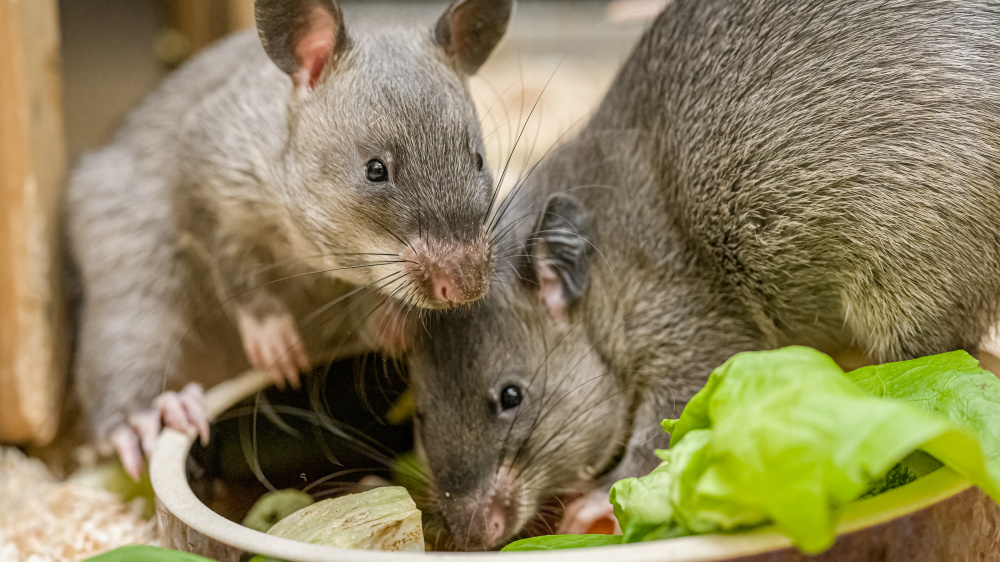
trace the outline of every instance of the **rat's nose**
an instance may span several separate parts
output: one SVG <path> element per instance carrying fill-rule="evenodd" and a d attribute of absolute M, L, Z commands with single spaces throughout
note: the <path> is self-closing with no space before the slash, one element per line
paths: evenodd
<path fill-rule="evenodd" d="M 493 256 L 487 241 L 477 241 L 473 243 L 441 242 L 429 244 L 422 239 L 416 239 L 399 255 L 406 264 L 405 269 L 419 294 L 423 295 L 425 306 L 432 308 L 448 308 L 473 302 L 483 297 L 488 290 L 493 269 Z"/>
<path fill-rule="evenodd" d="M 453 278 L 448 275 L 436 275 L 432 280 L 433 294 L 437 301 L 448 304 L 453 305 L 462 303 L 460 297 L 458 288 Z"/>
<path fill-rule="evenodd" d="M 496 545 L 504 534 L 505 526 L 505 515 L 501 507 L 491 507 L 486 515 L 484 534 L 485 539 L 488 546 L 492 547 Z"/>

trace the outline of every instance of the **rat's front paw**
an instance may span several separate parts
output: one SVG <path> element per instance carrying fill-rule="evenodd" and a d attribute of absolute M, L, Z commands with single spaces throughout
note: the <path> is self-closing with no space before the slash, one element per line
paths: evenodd
<path fill-rule="evenodd" d="M 620 534 L 621 530 L 615 517 L 607 489 L 599 489 L 582 496 L 568 504 L 564 515 L 557 530 L 558 534 Z"/>
<path fill-rule="evenodd" d="M 144 464 L 144 459 L 151 456 L 162 427 L 168 427 L 190 435 L 196 434 L 200 436 L 202 444 L 207 444 L 209 437 L 209 427 L 205 407 L 202 387 L 195 383 L 190 383 L 178 392 L 165 392 L 155 399 L 150 409 L 132 413 L 128 418 L 128 422 L 112 431 L 110 439 L 116 450 L 127 473 L 135 480 L 139 480 Z"/>
<path fill-rule="evenodd" d="M 237 310 L 240 334 L 247 357 L 254 368 L 266 372 L 279 388 L 285 388 L 286 382 L 294 388 L 300 388 L 300 371 L 309 370 L 310 363 L 294 319 L 290 313 L 270 314 L 259 317 L 243 310 Z"/>

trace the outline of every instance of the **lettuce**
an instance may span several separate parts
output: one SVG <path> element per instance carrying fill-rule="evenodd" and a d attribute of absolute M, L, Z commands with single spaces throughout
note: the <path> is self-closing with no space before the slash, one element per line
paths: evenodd
<path fill-rule="evenodd" d="M 610 497 L 626 543 L 693 534 L 734 531 L 771 522 L 806 553 L 819 553 L 833 544 L 840 508 L 869 491 L 906 457 L 919 448 L 972 481 L 999 501 L 1000 438 L 988 431 L 1000 422 L 1000 382 L 963 352 L 860 370 L 845 375 L 832 359 L 810 348 L 791 347 L 778 350 L 737 354 L 712 373 L 704 389 L 691 399 L 678 420 L 665 420 L 661 426 L 671 434 L 671 449 L 657 452 L 664 463 L 647 476 L 622 480 L 613 486 Z M 518 550 L 531 549 L 531 539 L 519 542 Z M 565 542 L 565 547 L 581 546 L 586 539 Z"/>
<path fill-rule="evenodd" d="M 305 492 L 295 489 L 276 490 L 266 493 L 254 503 L 242 521 L 243 526 L 265 533 L 278 522 L 293 513 L 314 503 L 312 496 Z"/>
<path fill-rule="evenodd" d="M 188 553 L 141 545 L 131 545 L 118 548 L 93 558 L 89 558 L 84 562 L 202 562 L 211 562 L 210 559 Z"/>
<path fill-rule="evenodd" d="M 558 550 L 576 548 L 614 545 L 623 543 L 622 536 L 612 535 L 592 534 L 594 535 L 548 535 L 519 540 L 511 543 L 503 548 L 502 552 L 532 551 L 545 550 Z"/>
<path fill-rule="evenodd" d="M 424 551 L 425 547 L 422 526 L 422 516 L 411 497 L 404 488 L 396 486 L 386 486 L 321 501 L 298 510 L 277 522 L 266 533 L 270 535 L 308 543 L 334 547 L 389 551 Z"/>
<path fill-rule="evenodd" d="M 1000 490 L 995 486 L 1000 480 L 1000 378 L 980 367 L 977 360 L 963 350 L 913 360 L 866 367 L 847 373 L 847 377 L 867 392 L 877 397 L 905 402 L 928 412 L 946 417 L 972 432 L 977 438 L 982 449 L 990 479 L 976 483 L 995 499 L 1000 498 Z"/>

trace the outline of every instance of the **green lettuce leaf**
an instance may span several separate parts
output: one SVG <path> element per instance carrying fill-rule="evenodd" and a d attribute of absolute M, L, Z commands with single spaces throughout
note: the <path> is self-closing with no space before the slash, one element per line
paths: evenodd
<path fill-rule="evenodd" d="M 1000 490 L 995 486 L 1000 480 L 1000 379 L 992 373 L 980 367 L 977 360 L 963 350 L 912 360 L 862 368 L 847 373 L 847 377 L 860 387 L 874 396 L 908 403 L 925 411 L 941 415 L 970 430 L 977 438 L 983 453 L 990 479 L 975 483 L 1000 502 Z"/>
<path fill-rule="evenodd" d="M 691 399 L 678 420 L 665 420 L 662 425 L 671 435 L 671 449 L 657 452 L 664 463 L 647 476 L 622 480 L 612 488 L 611 500 L 623 532 L 623 543 L 694 534 L 735 531 L 771 522 L 806 553 L 819 553 L 833 544 L 835 524 L 844 505 L 871 491 L 874 483 L 900 480 L 886 475 L 906 458 L 906 469 L 925 452 L 965 476 L 1000 501 L 996 468 L 1000 437 L 988 431 L 1000 425 L 1000 383 L 966 356 L 944 356 L 845 374 L 830 357 L 809 348 L 791 347 L 778 350 L 738 354 L 712 373 L 704 389 Z M 517 542 L 519 551 L 544 543 L 546 549 L 584 547 L 589 540 L 603 545 L 607 539 L 578 537 L 571 539 L 544 537 Z M 985 443 L 986 459 L 975 436 Z"/>
<path fill-rule="evenodd" d="M 663 424 L 674 431 L 667 462 L 677 462 L 675 449 L 702 429 L 709 433 L 699 441 L 696 453 L 684 452 L 686 458 L 701 458 L 700 467 L 677 485 L 676 515 L 682 524 L 696 532 L 726 531 L 771 521 L 806 553 L 825 551 L 834 541 L 834 527 L 840 507 L 867 491 L 871 483 L 916 449 L 923 449 L 974 481 L 988 481 L 978 443 L 965 431 L 943 417 L 932 415 L 907 404 L 875 398 L 853 384 L 831 358 L 817 351 L 799 346 L 773 351 L 738 354 L 713 372 L 706 387 L 676 421 Z"/>
<path fill-rule="evenodd" d="M 556 550 L 614 545 L 623 543 L 621 535 L 611 535 L 593 534 L 591 535 L 548 535 L 519 540 L 511 543 L 501 549 L 501 552 L 535 551 Z"/>
<path fill-rule="evenodd" d="M 84 562 L 202 562 L 211 562 L 210 559 L 192 554 L 149 546 L 137 545 L 131 545 L 118 548 L 93 558 L 89 558 Z"/>
<path fill-rule="evenodd" d="M 272 491 L 264 494 L 250 509 L 241 524 L 249 528 L 265 533 L 276 523 L 291 514 L 314 503 L 312 496 L 305 492 L 295 489 L 285 489 Z"/>
<path fill-rule="evenodd" d="M 350 548 L 389 551 L 424 551 L 425 547 L 422 526 L 422 516 L 408 492 L 400 486 L 386 486 L 321 501 L 298 510 L 277 522 L 268 530 L 267 534 L 297 541 L 339 548 Z"/>
<path fill-rule="evenodd" d="M 672 466 L 663 464 L 645 478 L 627 478 L 616 483 L 611 489 L 610 500 L 613 506 L 615 515 L 622 529 L 624 542 L 635 542 L 657 538 L 668 538 L 688 534 L 687 530 L 678 527 L 673 516 L 673 504 L 670 497 L 672 489 L 673 475 L 669 473 Z"/>

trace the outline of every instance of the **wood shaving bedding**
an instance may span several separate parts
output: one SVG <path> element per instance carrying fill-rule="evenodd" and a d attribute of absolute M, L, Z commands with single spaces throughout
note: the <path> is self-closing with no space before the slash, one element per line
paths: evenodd
<path fill-rule="evenodd" d="M 26 456 L 17 449 L 0 448 L 0 550 L 0 560 L 14 562 L 50 562 L 79 561 L 125 544 L 156 544 L 155 522 L 142 519 L 142 500 L 125 503 L 111 492 L 89 488 L 77 483 L 57 481 L 41 461 Z"/>

